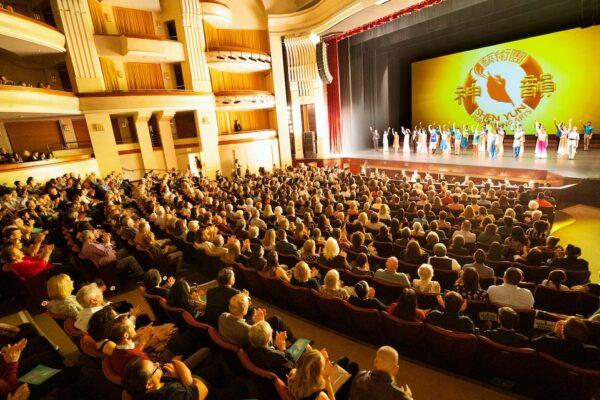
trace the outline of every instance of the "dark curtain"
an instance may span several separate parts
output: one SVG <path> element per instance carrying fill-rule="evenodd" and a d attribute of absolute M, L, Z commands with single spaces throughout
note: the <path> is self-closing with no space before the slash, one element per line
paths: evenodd
<path fill-rule="evenodd" d="M 328 116 L 329 128 L 330 150 L 331 154 L 340 154 L 342 151 L 342 125 L 341 120 L 340 87 L 338 63 L 338 43 L 335 39 L 330 42 L 327 42 L 328 49 L 327 53 L 328 67 L 333 78 L 331 83 L 327 87 Z"/>

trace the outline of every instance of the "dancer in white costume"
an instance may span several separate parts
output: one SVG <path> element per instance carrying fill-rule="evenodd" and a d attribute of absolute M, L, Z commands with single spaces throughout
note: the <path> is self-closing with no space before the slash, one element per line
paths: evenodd
<path fill-rule="evenodd" d="M 487 127 L 483 124 L 480 134 L 478 148 L 478 152 L 482 155 L 481 153 L 485 154 L 487 150 L 487 144 L 488 132 Z"/>
<path fill-rule="evenodd" d="M 437 149 L 439 138 L 439 136 L 436 129 L 430 125 L 429 124 L 428 129 L 428 130 L 430 134 L 429 143 L 429 152 L 434 155 Z"/>
<path fill-rule="evenodd" d="M 573 126 L 568 134 L 568 156 L 569 160 L 573 160 L 575 157 L 576 151 L 579 143 L 580 137 L 576 126 Z"/>
<path fill-rule="evenodd" d="M 388 137 L 390 129 L 389 126 L 386 131 L 383 134 L 383 144 L 382 149 L 383 147 L 383 152 L 388 152 L 389 150 L 389 144 Z"/>
<path fill-rule="evenodd" d="M 572 120 L 573 119 L 569 119 L 569 128 L 563 123 L 557 123 L 556 119 L 554 121 L 557 131 L 557 135 L 560 134 L 558 147 L 557 152 L 557 156 L 568 155 L 568 136 L 571 130 Z"/>
<path fill-rule="evenodd" d="M 403 135 L 403 153 L 406 154 L 410 154 L 410 141 L 411 133 L 410 129 L 407 129 L 403 127 L 401 127 L 401 131 Z"/>
<path fill-rule="evenodd" d="M 394 152 L 396 152 L 397 153 L 400 147 L 400 143 L 399 136 L 398 132 L 393 129 L 392 128 L 393 142 L 393 146 Z"/>
<path fill-rule="evenodd" d="M 505 133 L 504 125 L 500 124 L 496 124 L 496 131 L 498 134 L 498 153 L 500 156 L 503 155 L 504 149 L 504 145 L 503 145 L 505 137 L 506 131 Z"/>

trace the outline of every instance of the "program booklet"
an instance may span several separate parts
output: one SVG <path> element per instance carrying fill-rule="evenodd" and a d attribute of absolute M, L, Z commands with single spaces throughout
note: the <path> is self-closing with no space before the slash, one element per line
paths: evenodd
<path fill-rule="evenodd" d="M 351 374 L 350 374 L 345 370 L 337 364 L 334 364 L 334 368 L 330 376 L 330 378 L 334 392 L 337 392 L 343 384 L 347 382 L 351 378 Z"/>
<path fill-rule="evenodd" d="M 56 369 L 48 367 L 42 364 L 40 364 L 26 374 L 17 379 L 21 382 L 33 385 L 39 385 L 43 383 L 61 371 L 60 369 Z"/>
<path fill-rule="evenodd" d="M 297 339 L 286 351 L 293 359 L 296 363 L 305 351 L 307 346 L 310 342 L 310 340 L 308 339 Z"/>

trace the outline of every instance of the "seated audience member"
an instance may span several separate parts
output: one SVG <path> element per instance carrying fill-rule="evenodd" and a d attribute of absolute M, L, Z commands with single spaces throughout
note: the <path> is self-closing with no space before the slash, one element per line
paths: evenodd
<path fill-rule="evenodd" d="M 459 235 L 463 237 L 466 244 L 467 243 L 475 243 L 476 241 L 476 236 L 475 234 L 471 232 L 471 222 L 468 220 L 464 220 L 461 225 L 461 229 L 454 232 L 452 236 L 453 240 L 455 236 Z"/>
<path fill-rule="evenodd" d="M 346 258 L 344 254 L 340 252 L 339 246 L 337 241 L 333 237 L 329 237 L 326 242 L 321 255 L 318 260 L 319 264 L 323 265 L 329 268 L 344 269 L 350 269 L 350 266 L 347 262 Z"/>
<path fill-rule="evenodd" d="M 413 286 L 418 292 L 425 293 L 440 293 L 441 289 L 439 282 L 435 281 L 431 281 L 434 275 L 434 271 L 433 267 L 429 264 L 423 264 L 418 268 L 417 273 L 420 279 L 413 279 Z"/>
<path fill-rule="evenodd" d="M 401 293 L 396 302 L 390 304 L 387 308 L 387 312 L 391 315 L 402 320 L 412 322 L 425 320 L 425 312 L 417 307 L 417 293 L 411 288 L 404 288 Z"/>
<path fill-rule="evenodd" d="M 528 265 L 529 266 L 542 266 L 545 262 L 545 256 L 539 248 L 532 248 L 526 254 L 519 256 L 515 256 L 515 261 L 519 263 Z"/>
<path fill-rule="evenodd" d="M 589 342 L 590 332 L 588 327 L 582 319 L 577 317 L 570 317 L 565 320 L 557 322 L 554 332 L 552 332 L 532 340 L 533 348 L 540 352 L 546 353 L 569 364 L 588 369 L 600 369 L 600 350 L 595 346 L 587 344 Z"/>
<path fill-rule="evenodd" d="M 305 262 L 301 261 L 296 264 L 293 270 L 293 275 L 290 281 L 291 285 L 303 287 L 320 291 L 320 285 L 318 281 L 315 277 L 317 276 L 318 272 L 316 268 L 310 269 L 308 265 Z"/>
<path fill-rule="evenodd" d="M 407 244 L 402 257 L 402 260 L 407 263 L 416 264 L 420 264 L 427 261 L 427 254 L 420 246 L 418 241 L 411 239 Z"/>
<path fill-rule="evenodd" d="M 411 240 L 411 232 L 410 228 L 406 227 L 405 227 L 400 230 L 400 237 L 395 240 L 394 244 L 400 247 L 406 247 Z"/>
<path fill-rule="evenodd" d="M 204 320 L 211 325 L 216 325 L 221 314 L 229 309 L 229 302 L 232 296 L 240 293 L 240 290 L 233 287 L 235 283 L 235 276 L 234 271 L 230 268 L 222 268 L 217 275 L 217 280 L 218 286 L 208 289 L 206 293 L 206 303 L 204 316 Z"/>
<path fill-rule="evenodd" d="M 249 346 L 246 349 L 249 357 L 257 367 L 273 372 L 281 379 L 285 381 L 289 373 L 296 365 L 296 363 L 286 350 L 286 336 L 285 332 L 277 332 L 273 341 L 273 330 L 267 321 L 258 321 L 250 327 L 248 335 Z"/>
<path fill-rule="evenodd" d="M 490 302 L 507 306 L 518 309 L 529 309 L 533 308 L 534 302 L 534 298 L 530 290 L 516 286 L 523 280 L 522 270 L 514 267 L 510 267 L 505 271 L 502 285 L 492 285 L 487 290 Z"/>
<path fill-rule="evenodd" d="M 350 250 L 356 253 L 363 253 L 368 254 L 369 252 L 368 248 L 364 245 L 365 239 L 364 233 L 363 233 L 359 231 L 352 233 L 351 238 L 351 244 Z"/>
<path fill-rule="evenodd" d="M 375 297 L 375 292 L 374 288 L 370 287 L 366 281 L 360 281 L 355 284 L 354 288 L 355 294 L 349 297 L 349 303 L 355 306 L 363 308 L 374 309 L 381 311 L 386 311 L 386 306 L 380 300 Z"/>
<path fill-rule="evenodd" d="M 304 242 L 305 243 L 300 251 L 300 260 L 305 262 L 309 264 L 314 264 L 319 262 L 319 256 L 316 252 L 316 245 L 315 240 L 309 239 Z"/>
<path fill-rule="evenodd" d="M 389 346 L 383 346 L 378 349 L 373 365 L 373 369 L 361 371 L 357 374 L 353 381 L 350 391 L 350 396 L 352 400 L 368 400 L 375 399 L 398 400 L 412 400 L 412 393 L 407 384 L 401 387 L 396 384 L 396 377 L 399 371 L 398 358 L 398 354 L 396 350 Z"/>
<path fill-rule="evenodd" d="M 133 342 L 136 337 L 136 333 L 134 323 L 126 316 L 123 315 L 116 318 L 112 323 L 109 329 L 108 339 L 116 344 L 111 355 L 107 358 L 112 370 L 119 376 L 123 375 L 126 365 L 132 360 L 136 358 L 149 359 L 148 355 L 143 350 L 149 338 L 147 335 L 136 343 Z"/>
<path fill-rule="evenodd" d="M 398 286 L 406 287 L 410 287 L 410 283 L 408 278 L 405 273 L 397 273 L 398 265 L 398 259 L 395 257 L 389 257 L 386 261 L 385 269 L 378 269 L 374 275 L 374 279 L 380 282 Z"/>
<path fill-rule="evenodd" d="M 338 298 L 342 300 L 347 300 L 349 296 L 345 289 L 340 287 L 341 283 L 338 270 L 332 269 L 325 274 L 323 281 L 323 286 L 321 286 L 320 292 L 323 296 L 333 298 Z"/>
<path fill-rule="evenodd" d="M 12 270 L 20 277 L 24 279 L 31 278 L 45 271 L 53 268 L 53 264 L 49 261 L 54 247 L 53 245 L 46 246 L 40 251 L 39 256 L 29 257 L 31 256 L 25 256 L 22 251 L 15 247 L 6 247 L 2 253 L 2 260 L 7 263 L 4 267 L 5 270 Z"/>
<path fill-rule="evenodd" d="M 374 274 L 370 269 L 368 257 L 366 253 L 359 253 L 356 258 L 351 264 L 352 268 L 352 273 L 359 275 L 373 276 Z"/>
<path fill-rule="evenodd" d="M 530 347 L 530 342 L 528 337 L 515 331 L 519 323 L 519 314 L 509 307 L 502 307 L 498 309 L 498 314 L 499 328 L 488 330 L 482 333 L 482 335 L 496 342 L 506 346 L 515 347 Z"/>
<path fill-rule="evenodd" d="M 267 276 L 277 278 L 289 283 L 290 281 L 289 273 L 293 271 L 286 270 L 287 266 L 279 264 L 278 253 L 274 251 L 270 251 L 267 255 L 266 260 L 267 262 L 263 271 Z"/>
<path fill-rule="evenodd" d="M 89 321 L 93 314 L 103 308 L 105 303 L 102 290 L 98 287 L 96 283 L 91 283 L 81 287 L 78 291 L 76 297 L 77 301 L 83 308 L 78 315 L 74 324 L 75 328 L 76 328 L 87 333 Z"/>
<path fill-rule="evenodd" d="M 157 269 L 149 269 L 144 275 L 143 283 L 146 293 L 153 295 L 159 296 L 165 298 L 169 298 L 169 291 L 175 282 L 175 280 L 173 277 L 169 277 L 166 281 L 164 285 L 161 285 L 162 281 L 162 277 L 160 273 Z"/>
<path fill-rule="evenodd" d="M 486 253 L 486 259 L 490 260 L 491 261 L 498 262 L 507 261 L 505 257 L 504 248 L 502 244 L 498 242 L 493 242 Z"/>
<path fill-rule="evenodd" d="M 550 272 L 547 279 L 544 279 L 540 285 L 545 286 L 561 291 L 566 291 L 571 290 L 567 286 L 562 284 L 567 280 L 566 273 L 562 270 L 558 269 Z"/>
<path fill-rule="evenodd" d="M 579 258 L 581 255 L 581 248 L 568 244 L 565 250 L 565 258 L 556 257 L 551 259 L 548 264 L 552 267 L 556 268 L 560 268 L 569 271 L 585 271 L 589 269 L 588 263 L 586 260 Z"/>
<path fill-rule="evenodd" d="M 485 252 L 481 249 L 477 249 L 474 254 L 474 262 L 463 266 L 463 270 L 470 267 L 475 269 L 478 273 L 480 278 L 484 279 L 487 278 L 491 278 L 495 277 L 495 273 L 493 269 L 485 265 L 486 256 Z"/>
<path fill-rule="evenodd" d="M 453 290 L 460 294 L 465 300 L 488 301 L 488 295 L 486 291 L 480 288 L 479 275 L 476 269 L 471 267 L 465 267 L 463 270 L 461 275 L 455 284 Z"/>
<path fill-rule="evenodd" d="M 74 282 L 67 274 L 59 274 L 50 278 L 47 283 L 47 290 L 50 301 L 48 302 L 47 309 L 49 312 L 57 316 L 65 318 L 71 318 L 76 319 L 83 308 L 72 293 L 74 288 Z"/>
<path fill-rule="evenodd" d="M 96 242 L 96 238 L 94 232 L 90 230 L 82 231 L 82 236 L 83 246 L 81 252 L 82 257 L 89 259 L 100 268 L 116 260 L 116 267 L 119 269 L 129 269 L 138 276 L 142 276 L 144 271 L 136 259 L 132 256 L 127 254 L 127 250 L 122 249 L 117 252 L 116 253 L 112 247 L 110 233 L 102 233 L 102 243 Z"/>
<path fill-rule="evenodd" d="M 425 322 L 442 328 L 448 330 L 467 333 L 474 333 L 474 325 L 472 320 L 467 316 L 461 315 L 461 313 L 466 307 L 467 303 L 458 292 L 448 291 L 444 295 L 444 297 L 439 296 L 438 300 L 444 311 L 435 310 L 430 312 L 425 319 Z"/>
<path fill-rule="evenodd" d="M 470 251 L 465 246 L 465 241 L 463 236 L 461 235 L 456 235 L 452 237 L 452 242 L 449 248 L 448 247 L 448 252 L 454 255 L 459 256 L 465 256 L 469 255 Z"/>
<path fill-rule="evenodd" d="M 169 295 L 167 299 L 167 302 L 170 307 L 179 308 L 189 312 L 194 318 L 199 318 L 205 310 L 206 306 L 206 303 L 202 301 L 201 297 L 205 294 L 203 290 L 195 289 L 197 288 L 192 289 L 185 278 L 178 278 L 169 290 Z"/>
<path fill-rule="evenodd" d="M 446 247 L 443 243 L 439 243 L 433 246 L 433 251 L 434 255 L 429 257 L 427 261 L 433 268 L 443 270 L 451 270 L 460 271 L 461 267 L 457 260 L 448 256 L 447 257 L 447 252 Z"/>
<path fill-rule="evenodd" d="M 182 271 L 183 265 L 183 251 L 172 251 L 173 249 L 169 246 L 165 247 L 161 247 L 159 243 L 155 240 L 153 232 L 148 232 L 143 235 L 140 248 L 146 251 L 150 254 L 153 264 L 158 265 L 163 265 L 168 268 L 170 268 L 177 272 Z"/>
<path fill-rule="evenodd" d="M 564 257 L 564 251 L 563 247 L 559 245 L 560 238 L 553 236 L 548 236 L 546 239 L 545 244 L 537 246 L 538 249 L 542 251 L 547 259 L 551 259 L 557 257 Z"/>
<path fill-rule="evenodd" d="M 435 232 L 431 231 L 427 233 L 426 238 L 426 242 L 425 246 L 426 250 L 430 251 L 434 251 L 433 250 L 434 245 L 440 242 L 438 234 Z"/>
<path fill-rule="evenodd" d="M 290 394 L 296 399 L 336 400 L 336 396 L 330 378 L 334 365 L 325 349 L 320 351 L 312 349 L 307 349 L 298 361 L 296 368 L 291 370 L 287 381 Z M 358 364 L 351 362 L 346 358 L 335 361 L 335 362 L 353 376 L 358 372 Z M 338 398 L 347 398 L 352 379 L 349 379 L 337 392 Z"/>
<path fill-rule="evenodd" d="M 2 349 L 2 362 L 0 365 L 0 396 L 9 395 L 8 399 L 11 399 L 10 394 L 18 388 L 19 384 L 18 378 L 19 360 L 23 351 L 27 344 L 27 339 L 22 339 L 18 342 L 11 345 L 10 344 Z"/>
<path fill-rule="evenodd" d="M 170 363 L 165 364 L 162 368 L 160 364 L 149 361 L 141 358 L 137 358 L 130 362 L 126 367 L 123 373 L 123 387 L 128 394 L 134 399 L 163 400 L 204 400 L 208 395 L 208 389 L 202 380 L 193 376 L 190 370 L 182 361 L 175 359 Z M 163 376 L 163 368 L 166 372 Z"/>
<path fill-rule="evenodd" d="M 490 224 L 486 225 L 483 231 L 477 238 L 477 243 L 480 243 L 484 245 L 490 245 L 494 242 L 501 242 L 501 237 L 498 233 L 498 226 L 492 223 L 488 223 Z"/>
<path fill-rule="evenodd" d="M 519 256 L 524 254 L 528 251 L 529 242 L 522 227 L 518 226 L 514 226 L 512 230 L 510 236 L 505 239 L 504 243 L 506 252 L 512 256 Z"/>
<path fill-rule="evenodd" d="M 247 262 L 248 267 L 257 271 L 264 271 L 267 261 L 264 255 L 264 250 L 261 244 L 251 244 L 251 254 Z"/>
<path fill-rule="evenodd" d="M 278 253 L 289 255 L 297 255 L 298 253 L 296 245 L 288 241 L 286 231 L 283 229 L 279 229 L 277 232 L 277 239 L 275 249 Z"/>
<path fill-rule="evenodd" d="M 246 322 L 245 317 L 248 312 L 250 304 L 248 296 L 243 293 L 239 293 L 230 298 L 229 303 L 229 312 L 223 312 L 218 319 L 218 324 L 219 334 L 227 341 L 240 346 L 246 346 L 248 343 L 248 335 L 251 325 Z M 252 314 L 252 322 L 254 323 L 265 320 L 266 311 L 260 308 L 255 308 Z"/>

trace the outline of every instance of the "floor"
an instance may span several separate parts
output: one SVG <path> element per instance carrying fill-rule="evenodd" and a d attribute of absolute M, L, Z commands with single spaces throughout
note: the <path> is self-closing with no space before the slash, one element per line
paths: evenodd
<path fill-rule="evenodd" d="M 563 209 L 557 213 L 553 227 L 552 234 L 561 238 L 560 244 L 565 248 L 570 242 L 581 248 L 582 252 L 582 257 L 588 261 L 591 274 L 591 281 L 600 283 L 600 251 L 598 251 L 598 235 L 600 232 L 600 208 L 583 205 L 576 205 Z"/>
<path fill-rule="evenodd" d="M 381 149 L 377 151 L 373 149 L 359 150 L 345 153 L 334 157 L 343 157 L 392 161 L 401 161 L 423 163 L 450 164 L 454 165 L 496 167 L 511 169 L 525 169 L 551 172 L 561 176 L 575 178 L 600 179 L 600 150 L 578 151 L 574 160 L 569 160 L 565 157 L 557 158 L 555 151 L 549 151 L 548 159 L 536 159 L 532 150 L 528 150 L 521 158 L 515 159 L 512 155 L 512 149 L 507 148 L 502 156 L 495 160 L 491 160 L 487 157 L 474 157 L 470 151 L 461 155 L 448 154 L 420 155 L 413 153 L 405 155 L 401 152 L 396 153 L 392 151 L 384 153 Z"/>

